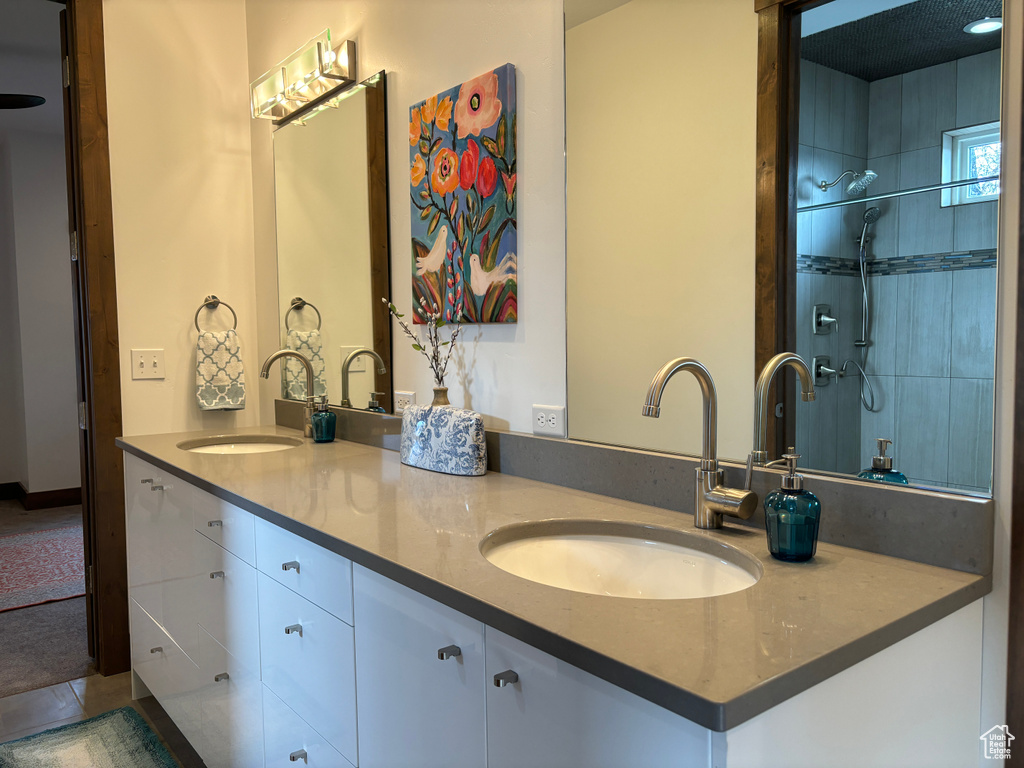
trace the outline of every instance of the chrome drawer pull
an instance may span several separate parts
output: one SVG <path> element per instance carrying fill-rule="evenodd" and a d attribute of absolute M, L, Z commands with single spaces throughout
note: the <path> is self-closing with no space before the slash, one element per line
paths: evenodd
<path fill-rule="evenodd" d="M 157 485 L 155 484 L 151 486 L 151 491 L 163 491 L 170 488 L 170 486 L 161 485 Z"/>
<path fill-rule="evenodd" d="M 303 635 L 303 629 L 301 624 L 296 624 L 285 627 L 284 631 L 286 635 L 297 633 L 301 638 Z"/>
<path fill-rule="evenodd" d="M 307 753 L 305 749 L 301 749 L 296 751 L 289 754 L 289 760 L 292 762 L 297 762 L 300 760 L 308 764 Z"/>
<path fill-rule="evenodd" d="M 209 574 L 209 579 L 215 579 L 219 578 L 223 579 L 225 576 L 225 571 L 214 571 Z"/>
<path fill-rule="evenodd" d="M 229 674 L 225 672 L 226 673 L 220 673 L 214 676 L 214 682 L 219 682 L 229 680 Z"/>
<path fill-rule="evenodd" d="M 151 654 L 159 653 L 163 653 L 163 648 L 159 646 L 156 646 L 158 647 L 151 648 L 149 652 Z"/>
<path fill-rule="evenodd" d="M 208 522 L 208 528 L 220 527 L 224 526 L 222 520 L 213 520 Z"/>
<path fill-rule="evenodd" d="M 290 561 L 282 564 L 282 571 L 294 570 L 297 574 L 300 573 L 300 563 L 297 561 Z"/>
<path fill-rule="evenodd" d="M 460 657 L 462 654 L 460 647 L 456 645 L 450 645 L 436 651 L 438 659 L 443 661 L 455 657 Z"/>
<path fill-rule="evenodd" d="M 141 479 L 140 482 L 142 484 L 151 484 L 155 481 L 154 480 L 153 478 L 144 478 L 146 479 Z"/>
<path fill-rule="evenodd" d="M 504 687 L 507 685 L 517 683 L 519 679 L 518 674 L 512 670 L 507 670 L 494 675 L 493 682 L 496 687 Z"/>

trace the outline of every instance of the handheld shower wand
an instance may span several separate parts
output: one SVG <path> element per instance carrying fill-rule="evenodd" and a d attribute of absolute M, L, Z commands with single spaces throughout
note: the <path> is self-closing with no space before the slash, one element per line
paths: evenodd
<path fill-rule="evenodd" d="M 862 288 L 862 332 L 860 338 L 854 341 L 854 345 L 858 347 L 866 347 L 868 343 L 869 311 L 868 292 L 866 281 L 866 247 L 868 226 L 877 222 L 881 214 L 879 207 L 871 207 L 865 211 L 863 219 L 863 226 L 861 235 L 859 239 L 859 265 Z"/>

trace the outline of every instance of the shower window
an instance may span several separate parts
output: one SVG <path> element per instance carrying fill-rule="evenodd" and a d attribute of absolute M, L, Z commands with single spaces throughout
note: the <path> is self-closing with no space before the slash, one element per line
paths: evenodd
<path fill-rule="evenodd" d="M 1001 148 L 998 121 L 981 125 L 949 131 L 943 133 L 942 176 L 943 182 L 998 176 L 1000 171 Z M 943 191 L 941 206 L 957 205 L 996 199 L 999 193 L 999 180 L 994 180 Z"/>

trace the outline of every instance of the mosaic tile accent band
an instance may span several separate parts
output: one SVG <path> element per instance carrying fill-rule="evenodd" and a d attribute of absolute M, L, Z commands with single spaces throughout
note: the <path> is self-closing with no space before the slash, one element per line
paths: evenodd
<path fill-rule="evenodd" d="M 909 257 L 868 258 L 868 275 L 876 276 L 975 269 L 995 267 L 997 262 L 997 249 L 982 249 L 966 252 L 944 253 Z M 858 259 L 799 255 L 797 255 L 797 273 L 851 276 L 859 275 Z"/>

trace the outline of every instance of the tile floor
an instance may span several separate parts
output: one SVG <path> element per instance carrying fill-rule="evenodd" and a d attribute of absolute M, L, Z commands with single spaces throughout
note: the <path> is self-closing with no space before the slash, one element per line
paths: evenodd
<path fill-rule="evenodd" d="M 183 768 L 205 768 L 202 760 L 177 729 L 153 697 L 132 701 L 131 696 L 131 671 L 108 677 L 95 675 L 14 695 L 0 699 L 0 743 L 28 736 L 53 728 L 83 720 L 125 706 L 132 706 L 147 722 Z"/>

